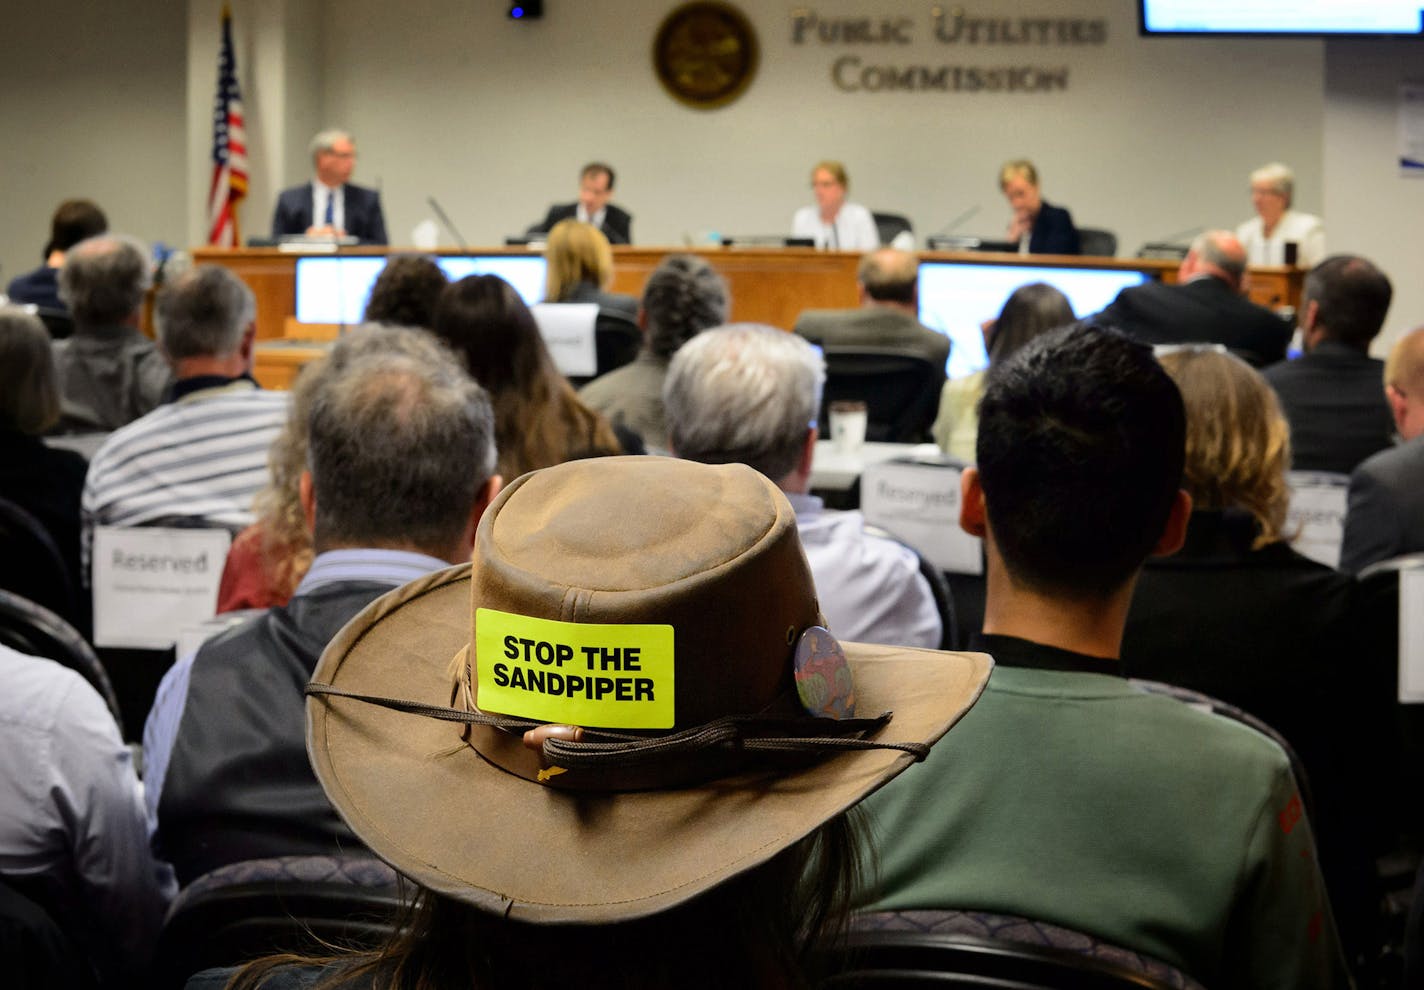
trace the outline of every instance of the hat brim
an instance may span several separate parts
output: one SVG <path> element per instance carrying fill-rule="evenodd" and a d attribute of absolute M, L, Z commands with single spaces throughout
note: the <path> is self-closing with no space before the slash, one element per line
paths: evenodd
<path fill-rule="evenodd" d="M 911 764 L 912 756 L 891 749 L 841 753 L 788 773 L 743 775 L 686 788 L 590 795 L 547 788 L 493 766 L 461 741 L 458 725 L 339 697 L 322 696 L 307 699 L 307 740 L 313 768 L 335 808 L 371 850 L 397 870 L 433 891 L 515 919 L 539 923 L 601 923 L 636 918 L 668 909 L 772 857 L 869 794 Z M 449 660 L 470 640 L 470 565 L 461 565 L 406 585 L 376 600 L 348 624 L 327 647 L 312 678 L 346 691 L 441 705 L 450 704 Z M 859 713 L 895 712 L 882 741 L 933 743 L 963 715 L 982 692 L 993 664 L 989 656 L 842 643 L 852 670 Z"/>

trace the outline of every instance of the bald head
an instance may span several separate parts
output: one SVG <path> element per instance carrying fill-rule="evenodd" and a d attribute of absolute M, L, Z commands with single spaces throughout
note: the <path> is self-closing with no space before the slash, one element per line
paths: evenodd
<path fill-rule="evenodd" d="M 1386 361 L 1384 377 L 1386 397 L 1391 407 L 1398 431 L 1404 439 L 1409 440 L 1424 434 L 1424 325 L 1405 333 L 1396 341 Z"/>
<path fill-rule="evenodd" d="M 1207 274 L 1224 280 L 1234 289 L 1239 289 L 1246 269 L 1247 257 L 1244 247 L 1232 232 L 1224 230 L 1209 230 L 1197 236 L 1179 269 L 1179 279 L 1183 281 L 1196 275 Z"/>
<path fill-rule="evenodd" d="M 890 248 L 885 248 L 863 255 L 858 268 L 858 280 L 862 289 L 862 302 L 913 306 L 916 301 L 916 286 L 918 270 L 918 258 L 912 253 Z"/>

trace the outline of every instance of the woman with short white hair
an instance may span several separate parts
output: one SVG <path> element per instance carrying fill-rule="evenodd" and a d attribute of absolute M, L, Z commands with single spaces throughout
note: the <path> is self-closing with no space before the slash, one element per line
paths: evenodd
<path fill-rule="evenodd" d="M 1279 265 L 1290 264 L 1309 269 L 1326 257 L 1325 237 L 1322 219 L 1316 216 L 1292 210 L 1294 174 L 1288 166 L 1278 162 L 1265 165 L 1251 173 L 1250 180 L 1252 204 L 1258 215 L 1238 226 L 1236 233 L 1247 253 L 1249 265 Z M 1289 257 L 1291 244 L 1295 246 L 1293 258 Z"/>

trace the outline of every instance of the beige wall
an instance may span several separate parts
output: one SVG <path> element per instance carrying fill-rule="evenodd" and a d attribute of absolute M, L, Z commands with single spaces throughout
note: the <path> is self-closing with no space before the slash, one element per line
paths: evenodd
<path fill-rule="evenodd" d="M 4 52 L 0 67 L 0 284 L 39 265 L 53 208 L 64 198 L 86 196 L 103 206 L 112 226 L 144 238 L 182 245 L 188 240 L 188 210 L 182 193 L 189 146 L 184 124 L 186 19 L 185 7 L 170 0 L 127 0 L 122 4 L 96 4 L 79 0 L 55 0 L 8 9 L 4 19 Z"/>

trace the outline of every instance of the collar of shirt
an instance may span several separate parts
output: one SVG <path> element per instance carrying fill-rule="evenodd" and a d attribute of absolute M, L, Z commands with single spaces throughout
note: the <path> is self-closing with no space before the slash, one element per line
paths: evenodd
<path fill-rule="evenodd" d="M 579 203 L 576 208 L 576 217 L 579 221 L 591 224 L 601 230 L 607 211 L 606 207 L 600 209 L 597 213 L 590 216 L 583 205 Z"/>
<path fill-rule="evenodd" d="M 970 637 L 969 650 L 991 654 L 997 666 L 1069 672 L 1091 673 L 1122 677 L 1118 660 L 1090 656 L 1006 635 L 977 633 Z"/>
<path fill-rule="evenodd" d="M 791 505 L 799 521 L 809 521 L 820 516 L 824 510 L 823 500 L 819 497 L 807 494 L 793 493 L 786 493 L 787 499 Z"/>
<path fill-rule="evenodd" d="M 170 387 L 163 401 L 173 403 L 205 392 L 226 389 L 237 391 L 257 390 L 260 386 L 250 374 L 245 373 L 239 376 L 231 377 L 216 375 L 204 375 L 194 376 L 176 381 Z"/>
<path fill-rule="evenodd" d="M 331 584 L 343 582 L 373 582 L 399 586 L 438 570 L 451 567 L 449 562 L 419 552 L 375 548 L 330 550 L 317 555 L 308 571 L 294 592 L 294 597 L 311 593 Z"/>

